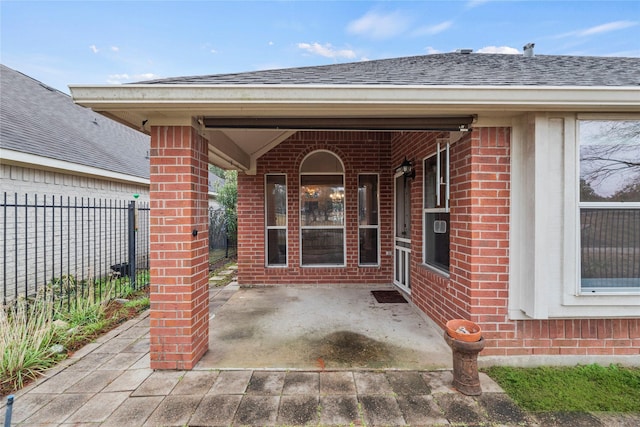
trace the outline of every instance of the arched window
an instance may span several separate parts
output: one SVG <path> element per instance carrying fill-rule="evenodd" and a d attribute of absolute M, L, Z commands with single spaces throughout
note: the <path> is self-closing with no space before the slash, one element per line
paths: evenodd
<path fill-rule="evenodd" d="M 344 174 L 344 167 L 340 159 L 333 153 L 326 151 L 317 151 L 310 154 L 303 160 L 300 170 L 300 186 L 301 262 L 302 266 L 341 266 L 345 265 Z"/>

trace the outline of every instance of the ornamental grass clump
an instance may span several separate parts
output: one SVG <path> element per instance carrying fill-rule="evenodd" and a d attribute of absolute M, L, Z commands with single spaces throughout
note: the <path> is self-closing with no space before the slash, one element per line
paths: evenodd
<path fill-rule="evenodd" d="M 52 298 L 39 297 L 35 300 L 20 300 L 0 309 L 0 390 L 16 390 L 20 388 L 27 382 L 34 379 L 42 372 L 55 364 L 57 357 L 50 349 L 55 340 L 56 332 L 52 322 L 54 314 Z"/>

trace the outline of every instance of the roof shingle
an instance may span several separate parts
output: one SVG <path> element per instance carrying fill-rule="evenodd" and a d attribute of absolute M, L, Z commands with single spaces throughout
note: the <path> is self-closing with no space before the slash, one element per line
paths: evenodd
<path fill-rule="evenodd" d="M 146 135 L 114 121 L 89 109 L 73 103 L 72 99 L 67 95 L 51 88 L 36 80 L 10 68 L 0 64 L 0 144 L 2 148 L 69 162 L 142 178 L 149 178 L 149 165 L 148 152 L 151 139 Z"/>
<path fill-rule="evenodd" d="M 533 57 L 526 57 L 522 55 L 446 53 L 309 67 L 291 68 L 228 74 L 177 77 L 139 82 L 146 84 L 246 85 L 252 84 L 281 85 L 404 85 L 504 86 L 640 86 L 640 58 L 563 56 L 538 55 Z"/>

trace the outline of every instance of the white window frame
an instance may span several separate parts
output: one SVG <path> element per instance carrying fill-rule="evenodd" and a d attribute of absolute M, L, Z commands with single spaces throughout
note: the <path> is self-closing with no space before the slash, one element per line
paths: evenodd
<path fill-rule="evenodd" d="M 578 120 L 640 120 L 640 114 L 571 113 L 532 113 L 512 121 L 509 244 L 509 319 L 617 318 L 637 318 L 640 308 L 640 293 L 626 294 L 580 293 L 580 250 L 579 183 L 580 182 Z"/>
<path fill-rule="evenodd" d="M 450 213 L 450 141 L 447 139 L 438 139 L 436 145 L 436 152 L 428 156 L 423 159 L 423 210 L 422 214 L 423 230 L 423 265 L 440 273 L 448 277 L 449 271 L 432 264 L 427 261 L 427 231 L 426 214 L 431 213 Z M 441 185 L 436 184 L 436 205 L 441 205 L 441 198 L 444 198 L 444 206 L 437 208 L 427 208 L 426 188 L 427 184 L 426 162 L 436 156 L 436 176 L 439 183 L 444 177 L 445 187 L 445 194 L 442 194 Z M 441 171 L 441 158 L 443 152 L 445 156 L 445 171 Z"/>
<path fill-rule="evenodd" d="M 347 220 L 346 216 L 347 208 L 345 177 L 346 174 L 344 164 L 338 155 L 328 150 L 317 150 L 310 153 L 301 161 L 302 166 L 308 157 L 319 152 L 325 152 L 329 153 L 339 160 L 343 171 L 342 173 L 328 172 L 299 172 L 299 191 L 298 198 L 300 207 L 299 210 L 299 222 L 300 226 L 299 239 L 299 263 L 302 268 L 323 268 L 346 267 L 347 260 L 346 233 L 346 224 Z M 344 189 L 343 210 L 343 222 L 341 227 L 333 226 L 303 226 L 301 193 L 302 185 L 302 176 L 311 176 L 341 176 L 342 180 L 342 185 Z M 343 236 L 343 263 L 339 264 L 303 264 L 303 244 L 302 240 L 303 230 L 319 230 L 324 229 L 329 230 L 333 230 L 342 228 Z"/>
<path fill-rule="evenodd" d="M 360 176 L 376 176 L 376 194 L 377 198 L 376 202 L 378 211 L 377 212 L 377 225 L 360 225 L 359 220 L 359 212 L 358 215 L 358 267 L 380 267 L 381 252 L 380 243 L 381 245 L 380 226 L 380 177 L 379 173 L 359 173 L 357 178 L 358 192 L 360 188 Z M 360 229 L 377 229 L 377 256 L 376 263 L 360 263 Z M 358 194 L 358 213 L 360 209 L 360 199 Z"/>
<path fill-rule="evenodd" d="M 621 209 L 640 209 L 640 202 L 582 202 L 580 199 L 580 193 L 579 189 L 580 181 L 580 146 L 581 142 L 580 131 L 580 122 L 585 121 L 600 121 L 604 122 L 619 121 L 634 121 L 632 120 L 605 118 L 591 118 L 579 117 L 576 121 L 576 186 L 576 247 L 577 251 L 576 258 L 576 284 L 575 295 L 589 297 L 609 295 L 614 296 L 628 296 L 640 295 L 640 288 L 583 288 L 582 283 L 581 253 L 582 249 L 581 240 L 581 213 L 582 209 L 600 209 L 604 210 Z"/>
<path fill-rule="evenodd" d="M 286 249 L 285 264 L 269 264 L 268 251 L 268 234 L 270 230 L 284 230 L 288 241 L 288 190 L 287 175 L 284 173 L 267 173 L 264 177 L 264 189 L 265 193 L 264 202 L 265 215 L 264 219 L 265 227 L 265 248 L 264 252 L 265 260 L 265 266 L 269 268 L 283 268 L 288 266 L 289 252 L 288 243 Z M 266 193 L 267 191 L 268 176 L 284 176 L 286 193 L 285 196 L 285 226 L 269 226 L 267 222 L 267 202 L 268 198 Z"/>

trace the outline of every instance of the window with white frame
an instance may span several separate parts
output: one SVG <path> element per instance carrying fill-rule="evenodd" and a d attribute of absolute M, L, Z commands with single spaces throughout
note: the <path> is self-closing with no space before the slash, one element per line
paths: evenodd
<path fill-rule="evenodd" d="M 329 151 L 316 151 L 305 158 L 302 163 L 300 173 L 300 191 L 301 265 L 306 266 L 345 266 L 345 224 L 344 215 L 345 209 L 344 168 L 339 158 Z"/>
<path fill-rule="evenodd" d="M 437 142 L 436 154 L 424 160 L 424 206 L 423 210 L 424 232 L 424 263 L 435 268 L 448 272 L 450 259 L 450 229 L 449 225 L 450 221 L 449 198 L 450 189 L 449 182 L 450 173 L 449 160 L 449 142 Z"/>
<path fill-rule="evenodd" d="M 287 266 L 287 194 L 286 175 L 282 174 L 267 174 L 265 177 L 265 214 L 266 236 L 266 262 L 267 266 Z"/>
<path fill-rule="evenodd" d="M 582 293 L 600 293 L 640 292 L 640 120 L 580 120 L 578 128 L 579 134 L 579 181 L 580 289 Z"/>
<path fill-rule="evenodd" d="M 358 177 L 358 214 L 359 246 L 359 265 L 366 266 L 379 265 L 379 225 L 378 174 L 360 174 Z"/>

